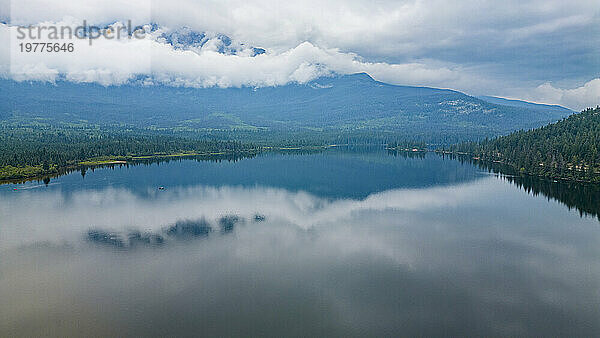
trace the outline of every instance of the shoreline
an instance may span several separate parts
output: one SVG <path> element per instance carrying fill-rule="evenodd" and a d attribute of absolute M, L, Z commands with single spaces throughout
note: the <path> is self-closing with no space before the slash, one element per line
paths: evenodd
<path fill-rule="evenodd" d="M 18 167 L 8 166 L 0 168 L 0 185 L 9 184 L 19 184 L 33 181 L 37 181 L 59 177 L 73 172 L 79 170 L 86 170 L 90 168 L 98 168 L 116 165 L 134 165 L 147 160 L 176 159 L 180 159 L 198 157 L 217 158 L 220 156 L 234 156 L 247 157 L 269 152 L 280 151 L 284 152 L 302 150 L 312 151 L 325 150 L 343 145 L 330 144 L 321 146 L 279 147 L 264 146 L 253 150 L 243 151 L 192 152 L 183 152 L 168 154 L 138 155 L 126 156 L 109 156 L 86 160 L 60 167 L 54 165 L 48 170 L 44 171 L 41 165 L 35 166 Z M 2 177 L 3 170 L 7 171 L 12 169 L 25 172 L 25 174 L 18 176 Z"/>
<path fill-rule="evenodd" d="M 127 156 L 110 156 L 87 160 L 61 167 L 54 167 L 44 172 L 40 165 L 36 166 L 18 167 L 7 166 L 0 168 L 0 185 L 9 184 L 17 184 L 59 177 L 76 171 L 119 165 L 135 165 L 148 160 L 157 160 L 180 159 L 198 157 L 217 158 L 221 156 L 234 156 L 247 157 L 269 152 L 281 152 L 306 150 L 307 151 L 316 151 L 339 147 L 346 145 L 331 144 L 319 146 L 302 146 L 296 147 L 292 146 L 280 147 L 265 146 L 249 151 L 242 151 L 230 152 L 226 151 L 208 152 L 182 152 L 170 154 L 137 155 Z M 497 170 L 499 174 L 506 175 L 525 176 L 565 183 L 574 183 L 596 185 L 600 185 L 600 182 L 555 176 L 549 176 L 533 174 L 526 172 L 520 172 L 509 164 L 499 161 L 486 160 L 468 153 L 414 148 L 385 147 L 385 150 L 401 152 L 412 154 L 434 153 L 440 155 L 447 155 L 467 158 L 475 165 L 505 166 L 511 170 L 503 170 L 491 167 Z M 23 175 L 3 178 L 1 174 L 6 168 L 24 171 Z"/>
<path fill-rule="evenodd" d="M 414 149 L 402 148 L 386 148 L 387 150 L 410 153 L 434 153 L 440 155 L 446 155 L 467 157 L 480 167 L 480 164 L 497 165 L 505 166 L 511 169 L 512 173 L 503 173 L 500 169 L 498 173 L 503 175 L 535 177 L 536 178 L 550 180 L 557 182 L 586 184 L 591 185 L 600 185 L 600 181 L 583 180 L 579 179 L 556 176 L 549 176 L 534 174 L 527 172 L 521 172 L 511 165 L 501 161 L 483 159 L 468 153 L 460 152 L 455 152 L 439 150 L 427 150 L 412 148 Z"/>
<path fill-rule="evenodd" d="M 14 167 L 8 166 L 0 168 L 0 172 L 7 167 L 24 170 L 32 174 L 29 175 L 15 176 L 4 178 L 0 176 L 0 185 L 9 184 L 17 184 L 54 178 L 68 174 L 78 170 L 86 170 L 90 168 L 98 168 L 116 165 L 134 165 L 147 160 L 174 159 L 192 157 L 215 157 L 229 155 L 234 156 L 239 155 L 240 157 L 256 155 L 262 152 L 260 148 L 255 151 L 219 152 L 195 152 L 183 153 L 125 156 L 110 156 L 93 159 L 90 159 L 61 167 L 54 167 L 47 171 L 40 172 L 41 166 Z"/>

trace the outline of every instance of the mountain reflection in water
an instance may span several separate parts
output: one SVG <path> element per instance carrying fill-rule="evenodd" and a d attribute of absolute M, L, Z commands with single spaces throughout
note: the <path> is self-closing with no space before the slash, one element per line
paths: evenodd
<path fill-rule="evenodd" d="M 113 232 L 97 229 L 89 230 L 86 238 L 88 242 L 120 249 L 134 249 L 143 246 L 161 246 L 168 243 L 167 239 L 186 240 L 208 237 L 213 231 L 213 226 L 204 218 L 192 220 L 188 219 L 184 220 L 179 220 L 161 231 L 156 233 L 147 231 L 143 232 L 139 230 L 131 230 L 127 233 Z M 235 215 L 227 215 L 219 218 L 217 222 L 219 226 L 221 234 L 225 234 L 232 233 L 236 224 L 241 223 L 245 223 L 245 220 Z M 255 222 L 260 222 L 265 221 L 265 217 L 258 214 L 251 219 Z"/>
<path fill-rule="evenodd" d="M 48 186 L 20 185 L 21 190 L 0 189 L 0 293 L 0 336 L 399 336 L 600 336 L 600 230 L 597 219 L 583 217 L 552 199 L 525 192 L 504 180 L 482 172 L 469 164 L 426 156 L 414 158 L 393 157 L 386 154 L 330 154 L 262 157 L 230 163 L 181 162 L 95 172 L 58 178 Z M 284 181 L 291 173 L 299 175 Z"/>

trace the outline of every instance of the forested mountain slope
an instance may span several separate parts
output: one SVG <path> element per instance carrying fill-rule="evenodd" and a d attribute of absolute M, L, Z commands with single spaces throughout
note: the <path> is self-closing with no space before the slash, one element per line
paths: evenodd
<path fill-rule="evenodd" d="M 390 85 L 376 81 L 366 74 L 356 74 L 320 78 L 305 84 L 289 84 L 284 86 L 257 88 L 188 88 L 160 86 L 129 85 L 104 87 L 99 85 L 62 82 L 54 84 L 36 82 L 32 83 L 0 80 L 0 120 L 15 122 L 24 119 L 35 119 L 38 123 L 91 124 L 129 126 L 154 130 L 189 134 L 219 131 L 256 134 L 273 133 L 296 136 L 300 133 L 315 136 L 359 133 L 372 135 L 401 136 L 431 143 L 450 143 L 506 134 L 516 130 L 541 126 L 569 115 L 571 111 L 550 109 L 536 105 L 520 107 L 490 103 L 454 90 Z"/>
<path fill-rule="evenodd" d="M 506 136 L 480 142 L 464 143 L 451 148 L 456 152 L 464 152 L 486 161 L 493 161 L 505 164 L 522 173 L 533 175 L 564 179 L 600 182 L 600 106 L 594 109 L 589 108 L 582 112 L 571 116 L 561 121 L 537 129 L 526 131 L 519 131 Z"/>

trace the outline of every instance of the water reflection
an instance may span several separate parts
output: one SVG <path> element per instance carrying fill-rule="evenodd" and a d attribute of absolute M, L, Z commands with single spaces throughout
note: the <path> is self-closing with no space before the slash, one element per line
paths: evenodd
<path fill-rule="evenodd" d="M 201 236 L 204 237 L 208 236 L 209 233 L 212 232 L 212 228 L 210 224 L 203 218 L 196 220 L 188 220 L 178 221 L 173 225 L 168 228 L 166 232 L 169 236 L 180 238 L 192 238 Z"/>
<path fill-rule="evenodd" d="M 92 229 L 87 232 L 86 238 L 88 242 L 118 249 L 134 249 L 142 246 L 153 247 L 161 246 L 167 243 L 167 239 L 184 240 L 188 240 L 208 237 L 214 230 L 213 226 L 204 218 L 191 220 L 189 219 L 176 221 L 175 224 L 167 226 L 160 232 L 143 231 L 137 230 L 131 230 L 126 233 L 122 232 L 114 232 L 98 229 Z M 220 234 L 228 234 L 234 231 L 236 224 L 245 223 L 245 220 L 236 215 L 226 215 L 218 219 L 217 223 L 220 229 Z M 253 222 L 262 222 L 266 220 L 265 216 L 256 214 L 253 218 Z"/>
<path fill-rule="evenodd" d="M 479 167 L 491 173 L 498 174 L 499 178 L 514 184 L 520 188 L 535 196 L 542 195 L 550 199 L 558 201 L 565 205 L 569 210 L 574 208 L 578 211 L 581 217 L 587 216 L 596 217 L 600 222 L 600 185 L 571 181 L 557 181 L 550 179 L 531 176 L 521 175 L 508 166 L 473 159 L 469 157 L 461 156 L 443 156 L 458 160 L 462 163 L 470 163 Z"/>
<path fill-rule="evenodd" d="M 393 157 L 386 154 L 326 153 L 307 156 L 272 155 L 236 162 L 174 162 L 111 170 L 105 169 L 58 178 L 46 185 L 33 183 L 0 189 L 0 336 L 399 336 L 527 336 L 534 335 L 596 336 L 600 335 L 600 229 L 595 219 L 582 218 L 561 203 L 594 213 L 595 192 L 582 189 L 580 197 L 569 197 L 571 187 L 530 181 L 482 174 L 473 165 L 422 154 Z M 505 181 L 520 184 L 529 194 Z M 543 199 L 538 193 L 557 197 Z"/>
<path fill-rule="evenodd" d="M 147 233 L 143 233 L 139 231 L 132 231 L 125 237 L 119 233 L 109 232 L 101 230 L 89 230 L 87 236 L 87 240 L 92 243 L 99 244 L 121 249 L 126 248 L 135 248 L 142 245 L 151 246 L 156 246 L 164 244 L 164 238 L 161 234 Z"/>
<path fill-rule="evenodd" d="M 219 163 L 224 162 L 237 162 L 246 159 L 250 159 L 255 157 L 259 154 L 253 150 L 248 152 L 232 153 L 224 153 L 200 155 L 179 156 L 175 157 L 171 156 L 157 156 L 149 158 L 143 158 L 129 159 L 124 163 L 112 163 L 100 165 L 78 165 L 61 169 L 56 173 L 40 178 L 33 178 L 0 181 L 0 185 L 25 183 L 35 181 L 42 182 L 47 186 L 51 181 L 51 179 L 74 173 L 78 171 L 83 179 L 89 171 L 93 172 L 97 169 L 105 169 L 126 168 L 138 166 L 148 166 L 161 163 L 166 164 L 173 162 L 190 161 Z"/>
<path fill-rule="evenodd" d="M 310 155 L 298 155 L 296 150 L 283 153 L 268 153 L 241 160 L 205 161 L 201 160 L 195 161 L 178 159 L 167 162 L 158 162 L 154 159 L 137 166 L 113 165 L 102 168 L 90 168 L 83 177 L 75 173 L 54 179 L 46 185 L 51 189 L 60 189 L 66 192 L 76 191 L 84 189 L 124 188 L 140 195 L 148 195 L 149 190 L 153 192 L 159 187 L 199 185 L 221 186 L 226 185 L 252 187 L 257 185 L 282 188 L 293 191 L 306 191 L 320 196 L 334 198 L 363 198 L 375 192 L 399 188 L 418 188 L 459 183 L 481 178 L 481 174 L 477 168 L 467 163 L 463 164 L 457 161 L 444 159 L 433 154 L 415 158 L 403 157 L 393 158 L 380 146 L 378 150 L 362 147 L 352 147 L 341 149 L 331 149 Z M 0 193 L 15 188 L 21 190 L 44 185 L 40 183 L 30 182 L 25 184 L 8 186 L 0 184 Z"/>
<path fill-rule="evenodd" d="M 546 196 L 548 199 L 552 199 L 560 202 L 566 206 L 569 210 L 574 208 L 578 211 L 581 217 L 588 216 L 596 217 L 600 222 L 600 185 L 586 184 L 575 182 L 556 182 L 533 177 L 521 176 L 503 176 L 504 179 L 514 184 L 535 196 L 540 195 Z"/>
<path fill-rule="evenodd" d="M 14 195 L 0 195 L 0 293 L 3 297 L 0 336 L 131 335 L 227 335 L 231 336 L 334 335 L 344 336 L 437 335 L 550 335 L 595 336 L 600 333 L 600 237 L 596 220 L 583 219 L 554 202 L 530 196 L 493 177 L 465 183 L 424 189 L 394 189 L 374 193 L 364 198 L 326 198 L 309 193 L 269 187 L 195 186 L 172 188 L 148 198 L 125 189 L 110 188 L 66 193 L 59 190 L 33 190 Z"/>
<path fill-rule="evenodd" d="M 292 149 L 264 154 L 228 154 L 205 156 L 192 156 L 184 158 L 160 158 L 142 159 L 129 164 L 111 164 L 101 167 L 88 167 L 74 168 L 61 174 L 67 174 L 78 170 L 82 176 L 70 175 L 52 179 L 48 176 L 42 180 L 21 185 L 0 185 L 0 191 L 30 189 L 45 186 L 60 185 L 63 191 L 78 190 L 89 188 L 101 188 L 106 186 L 125 187 L 139 194 L 145 194 L 166 183 L 173 185 L 185 185 L 202 183 L 216 186 L 227 185 L 253 186 L 258 185 L 274 186 L 294 190 L 303 190 L 323 196 L 338 198 L 363 198 L 374 192 L 398 188 L 418 188 L 468 182 L 482 177 L 477 168 L 496 174 L 501 179 L 512 183 L 535 196 L 540 194 L 577 210 L 582 217 L 589 216 L 600 218 L 600 185 L 586 184 L 575 182 L 560 182 L 536 177 L 516 175 L 509 167 L 475 160 L 467 156 L 439 155 L 417 151 L 405 151 L 385 150 L 380 146 L 353 146 L 330 149 Z M 94 175 L 85 179 L 88 172 Z"/>

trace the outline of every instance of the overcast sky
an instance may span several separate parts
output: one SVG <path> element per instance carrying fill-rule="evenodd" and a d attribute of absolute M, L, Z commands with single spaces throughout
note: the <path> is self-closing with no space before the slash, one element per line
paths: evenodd
<path fill-rule="evenodd" d="M 2 76 L 23 80 L 31 79 L 52 81 L 60 77 L 72 81 L 97 82 L 105 85 L 126 83 L 143 77 L 146 82 L 196 86 L 258 86 L 281 85 L 291 81 L 304 82 L 322 75 L 365 71 L 378 80 L 395 84 L 429 86 L 457 89 L 473 95 L 494 95 L 563 105 L 575 109 L 600 104 L 600 0 L 492 1 L 373 1 L 281 1 L 131 0 L 126 2 L 114 0 L 95 1 L 0 0 L 0 41 L 4 46 L 0 54 Z M 76 52 L 69 55 L 50 55 L 46 53 L 20 53 L 15 35 L 16 26 L 35 24 L 76 26 L 85 20 L 90 24 L 109 25 L 130 20 L 136 25 L 154 23 L 157 29 L 141 40 L 97 40 L 91 47 L 82 41 L 77 41 Z M 197 46 L 167 44 L 164 35 L 189 37 L 190 32 L 206 32 L 207 43 Z M 232 45 L 224 49 L 219 33 L 231 37 Z M 264 48 L 267 53 L 255 56 L 250 47 Z"/>

